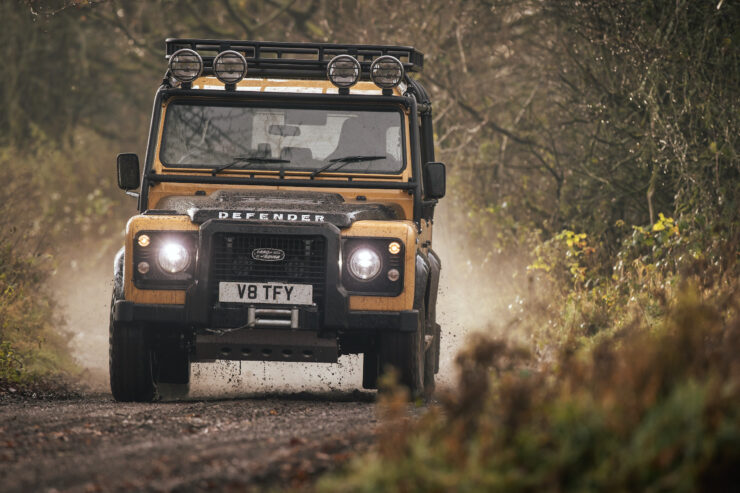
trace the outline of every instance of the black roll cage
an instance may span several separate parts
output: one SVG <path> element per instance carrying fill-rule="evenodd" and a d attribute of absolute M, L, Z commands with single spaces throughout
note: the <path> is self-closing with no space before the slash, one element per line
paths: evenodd
<path fill-rule="evenodd" d="M 212 62 L 218 53 L 228 50 L 237 51 L 245 57 L 248 65 L 248 76 L 303 78 L 326 78 L 327 63 L 335 56 L 345 54 L 353 56 L 361 63 L 361 77 L 366 80 L 370 80 L 370 66 L 374 58 L 386 55 L 393 56 L 402 62 L 406 73 L 422 71 L 424 55 L 413 47 L 385 45 L 368 45 L 302 42 L 297 43 L 285 42 L 222 40 L 191 38 L 167 38 L 166 42 L 166 59 L 180 49 L 190 49 L 198 52 L 203 61 L 203 75 L 213 75 Z"/>

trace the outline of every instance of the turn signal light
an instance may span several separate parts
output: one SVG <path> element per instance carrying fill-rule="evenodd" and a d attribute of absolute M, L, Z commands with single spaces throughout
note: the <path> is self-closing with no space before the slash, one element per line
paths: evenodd
<path fill-rule="evenodd" d="M 146 247 L 150 245 L 150 241 L 151 241 L 149 236 L 145 234 L 143 234 L 138 237 L 138 245 L 142 247 Z"/>
<path fill-rule="evenodd" d="M 400 253 L 401 249 L 401 244 L 398 242 L 394 241 L 394 242 L 389 243 L 388 248 L 389 252 L 394 255 L 396 255 Z"/>

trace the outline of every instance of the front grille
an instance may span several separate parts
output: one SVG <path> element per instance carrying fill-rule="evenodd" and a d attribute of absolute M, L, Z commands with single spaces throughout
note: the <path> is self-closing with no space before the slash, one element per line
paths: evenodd
<path fill-rule="evenodd" d="M 211 298 L 214 303 L 218 302 L 219 281 L 242 282 L 281 282 L 297 284 L 313 284 L 313 301 L 321 307 L 325 294 L 326 254 L 326 239 L 319 235 L 263 235 L 228 233 L 215 233 L 214 237 L 211 267 Z M 285 256 L 282 260 L 272 262 L 256 260 L 251 256 L 254 249 L 276 249 L 284 252 Z"/>

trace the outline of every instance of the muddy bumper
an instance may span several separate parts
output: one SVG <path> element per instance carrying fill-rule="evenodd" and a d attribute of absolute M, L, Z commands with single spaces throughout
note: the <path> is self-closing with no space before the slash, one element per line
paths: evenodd
<path fill-rule="evenodd" d="M 316 312 L 308 310 L 299 310 L 297 326 L 291 328 L 319 331 L 375 332 L 386 331 L 416 331 L 418 310 L 396 311 L 348 311 L 344 313 L 334 313 L 330 323 L 321 323 Z M 113 306 L 113 318 L 116 323 L 127 324 L 141 324 L 166 327 L 173 326 L 180 328 L 204 329 L 209 328 L 188 317 L 189 312 L 184 305 L 140 304 L 125 300 L 119 300 Z M 213 311 L 213 317 L 222 320 L 228 320 L 231 327 L 251 328 L 249 323 L 250 315 L 248 306 L 242 309 L 218 309 Z"/>

